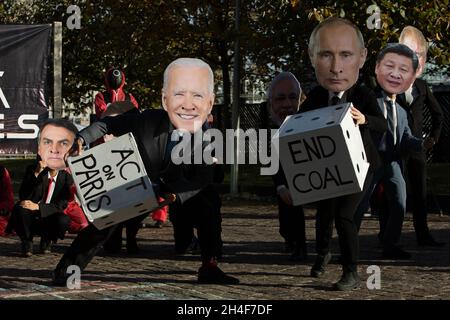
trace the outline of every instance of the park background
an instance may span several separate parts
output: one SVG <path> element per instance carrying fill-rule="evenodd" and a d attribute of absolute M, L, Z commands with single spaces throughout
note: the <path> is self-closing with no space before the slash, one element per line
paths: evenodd
<path fill-rule="evenodd" d="M 413 25 L 422 30 L 430 45 L 427 69 L 423 77 L 429 82 L 444 111 L 445 117 L 441 139 L 429 156 L 429 180 L 430 206 L 429 225 L 437 239 L 449 242 L 450 218 L 450 171 L 449 158 L 450 88 L 448 64 L 450 59 L 448 30 L 450 18 L 449 1 L 380 1 L 214 0 L 210 1 L 118 0 L 97 1 L 85 0 L 1 0 L 0 5 L 0 24 L 62 24 L 62 72 L 58 74 L 50 60 L 48 64 L 48 84 L 58 77 L 62 79 L 61 109 L 56 113 L 54 87 L 48 86 L 46 94 L 48 113 L 68 117 L 81 125 L 88 125 L 93 109 L 93 97 L 103 84 L 103 73 L 110 64 L 123 67 L 127 76 L 127 91 L 133 93 L 142 108 L 159 108 L 163 72 L 166 65 L 175 58 L 185 56 L 203 58 L 215 71 L 217 102 L 214 112 L 216 120 L 215 126 L 221 129 L 233 127 L 233 110 L 238 112 L 242 129 L 265 127 L 268 120 L 265 103 L 265 91 L 271 79 L 279 71 L 291 71 L 298 77 L 306 94 L 314 85 L 314 74 L 307 55 L 307 44 L 310 33 L 318 22 L 332 15 L 339 15 L 356 23 L 363 33 L 369 53 L 363 72 L 364 80 L 370 84 L 377 51 L 388 42 L 396 41 L 404 25 Z M 346 293 L 331 291 L 330 285 L 340 275 L 340 266 L 336 258 L 325 278 L 318 281 L 308 276 L 313 256 L 304 264 L 293 264 L 282 250 L 283 242 L 278 232 L 277 210 L 271 178 L 259 175 L 259 165 L 242 165 L 239 170 L 238 199 L 225 195 L 222 209 L 225 250 L 224 260 L 221 264 L 227 272 L 240 278 L 241 286 L 196 286 L 197 257 L 189 255 L 180 257 L 173 255 L 173 236 L 171 228 L 142 228 L 139 237 L 142 253 L 134 258 L 124 254 L 110 256 L 100 253 L 89 266 L 81 290 L 60 290 L 51 286 L 51 270 L 73 240 L 74 234 L 57 244 L 50 255 L 35 255 L 31 261 L 19 257 L 18 241 L 15 237 L 0 238 L 0 299 L 136 299 L 177 300 L 173 305 L 186 303 L 178 299 L 219 299 L 270 300 L 398 299 L 450 299 L 450 293 L 448 245 L 443 251 L 416 247 L 411 215 L 406 216 L 402 238 L 407 250 L 413 253 L 414 261 L 382 261 L 377 237 L 378 223 L 376 217 L 365 220 L 360 236 L 361 252 L 361 276 L 367 277 L 366 268 L 375 264 L 382 268 L 382 290 L 361 289 Z M 1 155 L 0 162 L 11 171 L 16 197 L 25 166 L 33 160 L 33 155 Z M 315 251 L 315 211 L 306 208 L 306 227 L 309 253 Z M 68 10 L 71 5 L 79 6 L 81 28 L 68 28 L 74 25 L 74 11 Z M 230 167 L 221 188 L 223 194 L 230 194 Z M 295 306 L 295 312 L 306 310 L 303 303 Z M 331 308 L 322 308 L 321 312 L 336 312 L 336 305 Z M 371 312 L 385 312 L 384 308 L 371 308 Z M 338 253 L 336 240 L 332 252 Z M 375 24 L 379 13 L 380 25 Z M 236 12 L 240 17 L 236 26 Z M 163 307 L 158 310 L 170 311 Z"/>
<path fill-rule="evenodd" d="M 88 125 L 93 111 L 93 98 L 103 85 L 103 72 L 110 66 L 115 65 L 124 69 L 127 80 L 126 90 L 135 96 L 141 108 L 159 108 L 163 71 L 169 62 L 180 56 L 198 57 L 209 63 L 215 74 L 216 105 L 213 110 L 216 128 L 236 128 L 236 113 L 239 117 L 240 129 L 267 128 L 269 121 L 266 106 L 266 88 L 275 74 L 281 71 L 291 71 L 298 77 L 306 94 L 315 84 L 315 77 L 307 53 L 307 45 L 311 31 L 318 22 L 334 14 L 351 20 L 362 30 L 368 49 L 368 59 L 362 71 L 362 80 L 371 85 L 376 54 L 384 44 L 397 41 L 400 32 L 405 25 L 413 25 L 422 30 L 429 43 L 428 62 L 423 78 L 428 81 L 443 109 L 445 118 L 440 141 L 429 155 L 429 175 L 430 211 L 449 214 L 450 176 L 450 85 L 448 64 L 450 60 L 449 39 L 448 34 L 450 17 L 448 1 L 312 1 L 260 0 L 250 1 L 228 0 L 198 1 L 128 0 L 81 1 L 65 0 L 38 1 L 34 0 L 4 0 L 0 5 L 0 24 L 51 24 L 57 21 L 62 22 L 62 75 L 62 93 L 60 114 L 81 125 Z M 231 190 L 232 195 L 257 199 L 270 199 L 273 194 L 271 177 L 259 176 L 259 165 L 240 165 L 236 190 Z M 2 155 L 0 162 L 11 170 L 16 194 L 25 168 L 33 156 Z M 222 193 L 229 193 L 232 167 L 227 166 L 225 180 L 221 189 Z M 46 95 L 49 112 L 54 112 L 53 86 L 47 86 Z M 53 83 L 53 64 L 49 62 L 48 83 Z M 430 117 L 425 116 L 426 131 L 430 129 Z"/>

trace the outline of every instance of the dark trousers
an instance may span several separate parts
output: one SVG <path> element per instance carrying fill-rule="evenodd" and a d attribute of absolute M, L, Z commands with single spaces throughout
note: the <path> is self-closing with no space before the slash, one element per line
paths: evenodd
<path fill-rule="evenodd" d="M 220 217 L 212 210 L 217 207 L 217 200 L 218 194 L 207 190 L 207 188 L 181 205 L 175 203 L 170 206 L 170 211 L 176 214 L 189 216 L 193 221 L 197 222 L 198 233 L 200 244 L 202 251 L 202 259 L 208 257 L 210 258 L 216 256 L 220 247 Z M 98 230 L 94 225 L 91 224 L 79 233 L 61 259 L 55 269 L 55 274 L 64 276 L 68 266 L 73 265 L 78 265 L 82 271 L 85 268 L 105 243 L 118 227 L 117 225 L 106 228 L 102 230 Z"/>
<path fill-rule="evenodd" d="M 384 196 L 386 203 L 379 207 L 378 215 L 380 226 L 379 238 L 383 244 L 384 250 L 390 250 L 397 245 L 400 239 L 406 207 L 406 187 L 399 162 L 395 161 L 385 163 L 378 168 L 374 174 L 367 193 L 364 196 L 358 208 L 356 216 L 361 217 L 363 212 L 367 209 L 369 200 L 373 191 L 378 183 L 382 182 L 384 189 Z M 359 225 L 357 224 L 358 230 Z"/>
<path fill-rule="evenodd" d="M 97 229 L 93 224 L 89 224 L 87 227 L 80 231 L 57 265 L 55 273 L 60 274 L 64 273 L 68 266 L 73 265 L 78 265 L 82 271 L 85 268 L 101 248 L 104 243 L 116 232 L 120 224 L 115 225 L 101 230 Z M 142 221 L 149 213 L 133 218 L 134 219 Z M 133 220 L 131 219 L 127 221 Z"/>
<path fill-rule="evenodd" d="M 197 232 L 201 253 L 202 261 L 208 261 L 212 258 L 221 256 L 222 252 L 221 225 L 221 215 L 220 210 L 221 204 L 221 200 L 219 195 L 212 185 L 209 185 L 196 195 L 182 204 L 175 203 L 170 206 L 169 211 L 169 218 L 173 225 L 176 250 L 180 252 L 184 252 L 191 241 L 193 236 L 193 227 L 197 228 Z"/>
<path fill-rule="evenodd" d="M 342 262 L 344 272 L 356 272 L 359 252 L 359 244 L 357 230 L 354 220 L 354 216 L 362 197 L 372 180 L 372 174 L 370 170 L 366 177 L 362 192 L 321 201 L 318 202 L 316 218 L 316 252 L 320 255 L 324 255 L 330 252 L 330 244 L 332 239 L 333 227 L 333 219 L 335 222 L 336 231 L 337 230 Z"/>
<path fill-rule="evenodd" d="M 141 226 L 142 222 L 148 215 L 147 212 L 146 214 L 133 218 L 125 222 L 120 223 L 113 232 L 103 245 L 104 249 L 108 251 L 119 251 L 122 246 L 122 233 L 124 226 L 126 229 L 126 237 L 127 245 L 130 244 L 135 243 L 136 241 L 137 234 Z"/>
<path fill-rule="evenodd" d="M 175 251 L 180 254 L 185 253 L 192 241 L 195 235 L 194 230 L 195 226 L 193 222 L 183 218 L 184 217 L 178 218 L 181 214 L 175 215 L 169 213 L 169 219 L 171 222 L 173 227 L 175 247 Z"/>
<path fill-rule="evenodd" d="M 306 243 L 305 226 L 305 220 L 303 208 L 302 206 L 294 206 L 288 205 L 277 195 L 279 218 L 279 231 L 280 235 L 284 238 L 286 242 L 293 243 L 297 244 L 300 248 L 304 248 Z"/>
<path fill-rule="evenodd" d="M 22 241 L 33 241 L 33 236 L 37 235 L 41 236 L 43 240 L 56 242 L 59 239 L 64 239 L 65 234 L 69 227 L 70 223 L 70 218 L 62 212 L 59 212 L 44 218 L 40 218 L 39 212 L 25 209 L 16 204 L 13 209 L 8 228 L 15 230 L 17 234 Z"/>
<path fill-rule="evenodd" d="M 98 230 L 93 224 L 89 224 L 87 227 L 80 231 L 70 246 L 66 251 L 56 267 L 55 274 L 65 276 L 65 273 L 68 266 L 75 265 L 79 266 L 81 270 L 84 270 L 85 268 L 101 248 L 104 242 L 110 237 L 117 227 L 116 225 L 106 228 L 102 230 Z"/>
<path fill-rule="evenodd" d="M 426 168 L 426 162 L 425 153 L 418 156 L 407 158 L 405 168 L 406 168 L 405 177 L 407 187 L 407 198 L 412 210 L 414 228 L 416 233 L 417 241 L 423 239 L 429 236 L 429 231 L 427 223 L 427 184 L 426 179 L 427 175 Z"/>
<path fill-rule="evenodd" d="M 383 244 L 384 250 L 389 250 L 396 246 L 400 240 L 404 218 L 406 210 L 406 186 L 400 166 L 397 162 L 392 162 L 378 170 L 382 171 L 375 174 L 375 180 L 379 181 L 381 173 L 381 180 L 385 189 L 385 196 L 387 201 L 385 207 L 386 210 L 379 211 L 380 234 L 380 238 Z"/>

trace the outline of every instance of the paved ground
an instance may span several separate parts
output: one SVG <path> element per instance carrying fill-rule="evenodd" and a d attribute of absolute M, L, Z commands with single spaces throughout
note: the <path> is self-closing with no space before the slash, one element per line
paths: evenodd
<path fill-rule="evenodd" d="M 321 300 L 340 299 L 450 299 L 450 243 L 441 249 L 419 248 L 415 245 L 411 216 L 406 217 L 402 239 L 402 246 L 414 255 L 411 261 L 392 261 L 380 259 L 381 250 L 377 241 L 377 221 L 370 218 L 364 221 L 360 238 L 361 262 L 359 272 L 364 282 L 361 288 L 348 293 L 331 291 L 331 283 L 337 281 L 340 275 L 340 267 L 336 262 L 332 263 L 323 279 L 309 278 L 309 271 L 314 259 L 314 210 L 307 210 L 307 234 L 309 257 L 306 263 L 294 263 L 289 261 L 278 231 L 278 224 L 275 206 L 251 201 L 225 201 L 223 216 L 224 257 L 220 265 L 224 271 L 241 279 L 241 284 L 232 286 L 196 285 L 196 272 L 199 266 L 199 255 L 175 256 L 173 247 L 171 223 L 160 229 L 149 228 L 141 229 L 139 236 L 141 254 L 131 257 L 124 252 L 115 256 L 107 256 L 103 252 L 93 260 L 81 277 L 81 289 L 52 288 L 49 274 L 74 236 L 69 237 L 54 247 L 54 252 L 48 255 L 35 254 L 32 258 L 21 258 L 19 242 L 16 237 L 0 239 L 0 299 L 47 299 L 87 299 L 156 300 L 201 299 L 290 300 L 317 299 Z M 430 226 L 437 240 L 450 242 L 450 216 L 429 215 Z M 381 288 L 369 290 L 365 283 L 370 275 L 366 272 L 369 265 L 376 265 L 380 268 Z M 335 240 L 334 258 L 338 255 L 337 241 Z"/>

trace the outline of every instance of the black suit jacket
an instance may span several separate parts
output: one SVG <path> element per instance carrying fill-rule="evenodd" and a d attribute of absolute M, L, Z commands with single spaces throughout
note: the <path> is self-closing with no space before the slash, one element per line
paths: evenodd
<path fill-rule="evenodd" d="M 423 114 L 424 108 L 428 108 L 431 115 L 432 124 L 431 135 L 437 143 L 439 138 L 444 118 L 442 109 L 431 91 L 426 81 L 420 79 L 416 79 L 413 85 L 417 91 L 417 96 L 415 96 L 411 105 L 407 105 L 404 93 L 400 95 L 397 101 L 406 111 L 408 116 L 408 123 L 413 135 L 418 138 L 422 138 L 423 130 Z"/>
<path fill-rule="evenodd" d="M 279 165 L 279 168 L 276 174 L 272 175 L 272 179 L 274 183 L 275 188 L 277 188 L 282 185 L 284 185 L 287 189 L 288 185 L 287 180 L 283 168 L 282 170 L 281 162 Z"/>
<path fill-rule="evenodd" d="M 213 181 L 213 170 L 212 165 L 200 164 L 192 164 L 188 165 L 184 164 L 176 165 L 169 161 L 165 162 L 164 160 L 169 134 L 173 129 L 166 111 L 162 110 L 146 110 L 140 114 L 130 113 L 119 115 L 115 117 L 106 117 L 98 121 L 81 131 L 79 134 L 84 140 L 86 145 L 106 134 L 112 134 L 116 136 L 120 136 L 131 131 L 136 139 L 137 145 L 148 175 L 153 182 L 162 182 L 161 189 L 167 191 L 177 194 L 177 201 L 184 202 L 195 195 Z"/>
<path fill-rule="evenodd" d="M 46 196 L 48 187 L 48 168 L 45 169 L 36 177 L 34 173 L 36 167 L 36 163 L 27 167 L 19 192 L 19 197 L 20 201 L 25 200 L 29 200 L 39 204 L 40 217 L 44 218 L 59 212 L 63 212 L 71 198 L 71 187 L 74 181 L 70 174 L 63 170 L 59 171 L 52 197 L 49 204 L 46 204 L 44 197 Z"/>
<path fill-rule="evenodd" d="M 366 125 L 360 125 L 359 127 L 367 157 L 370 164 L 370 170 L 373 170 L 381 164 L 381 159 L 374 141 L 378 141 L 378 135 L 382 135 L 387 129 L 387 122 L 380 110 L 378 106 L 375 94 L 372 90 L 362 85 L 357 84 L 346 91 L 346 102 L 352 102 L 354 107 L 364 114 L 368 122 Z M 321 86 L 317 86 L 307 95 L 307 99 L 301 104 L 299 113 L 316 109 L 328 106 L 329 95 L 327 90 Z"/>
<path fill-rule="evenodd" d="M 283 169 L 280 160 L 279 162 L 278 170 L 273 176 L 272 174 L 272 179 L 276 190 L 279 186 L 284 185 L 287 189 L 288 185 L 287 180 Z M 268 144 L 267 148 L 273 152 L 274 152 L 272 149 L 271 142 L 270 129 L 279 129 L 279 126 L 277 125 L 272 121 L 271 120 L 270 126 L 268 131 L 268 135 L 267 140 Z"/>

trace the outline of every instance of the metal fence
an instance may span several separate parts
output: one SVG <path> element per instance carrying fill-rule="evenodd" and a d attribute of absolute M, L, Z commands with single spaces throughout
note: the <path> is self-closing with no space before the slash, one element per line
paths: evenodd
<path fill-rule="evenodd" d="M 444 114 L 444 121 L 439 142 L 435 146 L 428 154 L 428 163 L 450 163 L 450 85 L 444 86 L 433 86 L 433 93 L 440 104 Z M 250 128 L 254 128 L 257 130 L 261 128 L 269 128 L 270 121 L 266 103 L 251 104 L 242 104 L 240 110 L 240 128 L 245 131 Z M 225 121 L 223 121 L 224 110 L 224 105 L 216 105 L 213 109 L 213 113 L 215 121 L 215 127 L 225 132 L 226 126 Z M 424 132 L 428 134 L 431 130 L 431 115 L 428 109 L 424 109 Z M 248 150 L 248 142 L 246 142 L 246 154 L 257 150 Z"/>
<path fill-rule="evenodd" d="M 433 86 L 433 93 L 440 105 L 443 111 L 444 119 L 441 133 L 439 141 L 435 146 L 432 153 L 428 158 L 428 160 L 437 163 L 450 163 L 450 85 L 441 85 L 439 86 Z M 425 132 L 430 131 L 431 129 L 431 117 L 428 111 L 425 111 L 424 116 L 426 120 L 425 125 Z"/>

